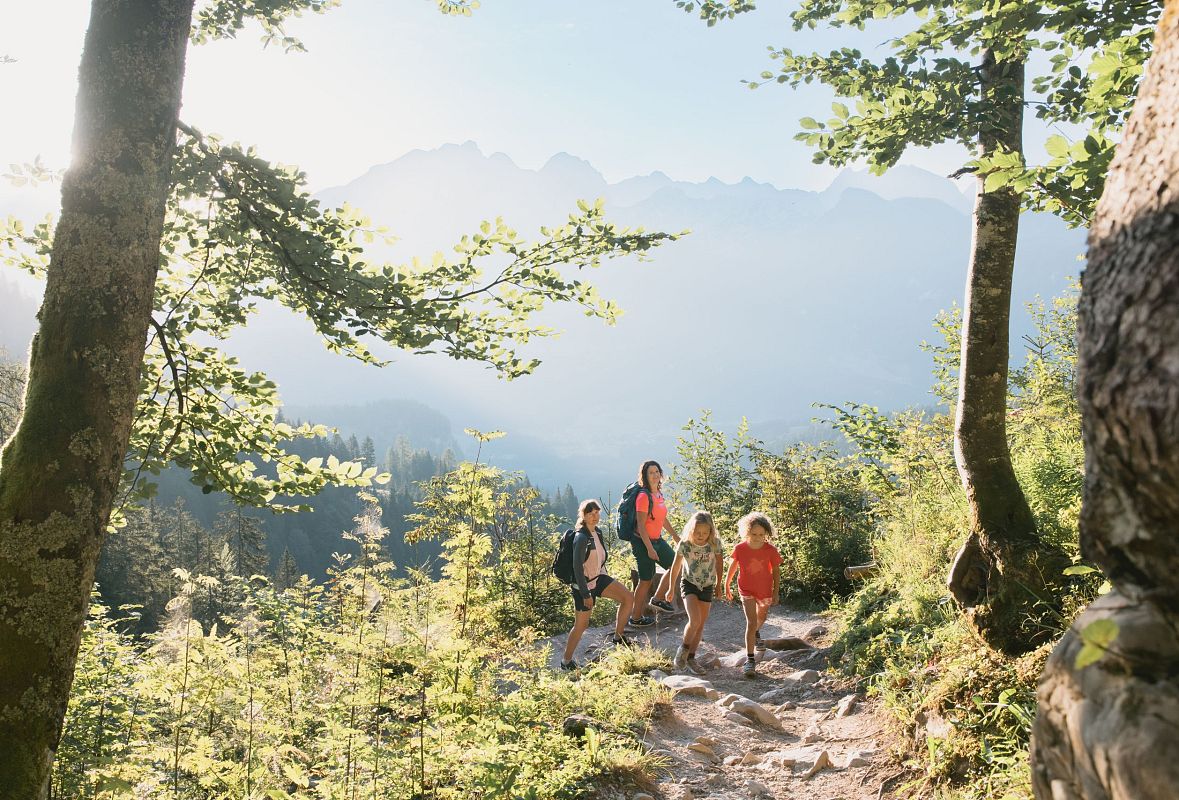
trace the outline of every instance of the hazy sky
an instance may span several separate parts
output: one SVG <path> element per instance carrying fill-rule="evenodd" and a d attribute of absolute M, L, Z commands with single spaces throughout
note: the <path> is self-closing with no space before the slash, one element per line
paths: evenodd
<path fill-rule="evenodd" d="M 808 149 L 792 140 L 800 116 L 825 114 L 830 98 L 816 86 L 794 91 L 773 85 L 752 92 L 740 82 L 770 67 L 766 45 L 825 49 L 850 43 L 869 47 L 885 38 L 881 28 L 862 36 L 850 31 L 793 33 L 788 27 L 785 0 L 761 2 L 759 11 L 710 29 L 666 0 L 489 0 L 469 18 L 438 14 L 433 0 L 345 0 L 340 8 L 292 22 L 288 29 L 303 39 L 310 52 L 285 54 L 274 47 L 263 50 L 256 27 L 237 40 L 190 48 L 182 114 L 186 122 L 259 147 L 264 157 L 304 167 L 315 189 L 346 182 L 374 164 L 389 162 L 412 149 L 475 139 L 485 152 L 503 151 L 524 167 L 538 167 L 558 150 L 588 159 L 612 181 L 659 169 L 678 179 L 699 180 L 712 176 L 731 182 L 749 176 L 784 187 L 823 188 L 834 171 L 811 164 Z M 4 1 L 0 16 L 0 54 L 16 60 L 0 66 L 0 88 L 9 117 L 0 131 L 0 164 L 29 161 L 39 154 L 52 167 L 67 163 L 77 68 L 90 4 L 84 0 Z M 912 154 L 907 160 L 945 174 L 961 162 L 953 148 Z M 4 185 L 0 200 L 18 208 L 26 204 Z"/>

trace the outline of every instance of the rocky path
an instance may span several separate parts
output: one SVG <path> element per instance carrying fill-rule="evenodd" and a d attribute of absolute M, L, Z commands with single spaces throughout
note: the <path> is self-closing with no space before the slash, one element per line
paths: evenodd
<path fill-rule="evenodd" d="M 669 765 L 655 788 L 655 794 L 668 800 L 776 798 L 780 800 L 848 800 L 881 797 L 881 787 L 895 772 L 883 753 L 883 730 L 873 706 L 824 670 L 826 660 L 822 646 L 827 635 L 825 622 L 817 615 L 774 607 L 761 633 L 768 642 L 793 636 L 815 644 L 817 649 L 770 649 L 760 656 L 757 677 L 744 678 L 743 616 L 738 606 L 715 602 L 698 658 L 707 668 L 701 677 L 688 672 L 652 674 L 674 693 L 669 711 L 656 717 L 644 740 Z M 657 625 L 631 634 L 671 654 L 678 645 L 685 616 L 663 615 Z M 609 630 L 591 629 L 583 640 L 582 651 L 595 649 Z M 643 800 L 642 794 L 631 795 L 625 800 Z M 553 642 L 559 650 L 564 639 Z"/>

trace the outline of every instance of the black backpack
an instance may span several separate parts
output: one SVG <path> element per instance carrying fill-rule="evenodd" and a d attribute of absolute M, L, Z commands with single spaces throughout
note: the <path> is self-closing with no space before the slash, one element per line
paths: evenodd
<path fill-rule="evenodd" d="M 560 582 L 570 585 L 574 583 L 573 560 L 573 543 L 576 533 L 572 528 L 565 531 L 560 537 L 557 550 L 552 565 L 552 573 Z"/>
<path fill-rule="evenodd" d="M 653 497 L 640 483 L 634 482 L 626 487 L 616 508 L 617 532 L 619 540 L 625 542 L 634 542 L 634 533 L 636 525 L 636 501 L 640 492 L 648 493 L 649 507 L 648 511 L 649 517 L 653 517 Z"/>

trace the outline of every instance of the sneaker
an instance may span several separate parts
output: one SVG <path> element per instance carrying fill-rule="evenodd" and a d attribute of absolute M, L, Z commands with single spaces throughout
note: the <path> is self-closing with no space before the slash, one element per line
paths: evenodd
<path fill-rule="evenodd" d="M 683 670 L 688 664 L 688 654 L 686 649 L 681 646 L 677 650 L 673 659 L 673 668 L 677 670 Z"/>
<path fill-rule="evenodd" d="M 756 633 L 755 647 L 756 651 L 766 651 L 766 646 L 761 636 L 760 631 Z"/>
<path fill-rule="evenodd" d="M 756 662 L 752 659 L 748 659 L 744 665 L 743 672 L 745 677 L 750 678 L 754 677 L 756 674 Z"/>
<path fill-rule="evenodd" d="M 697 660 L 694 656 L 690 656 L 687 660 L 687 667 L 690 671 L 699 676 L 705 674 L 705 669 Z"/>
<path fill-rule="evenodd" d="M 561 662 L 560 666 L 560 670 L 564 672 L 572 672 L 578 669 L 578 664 L 573 660 L 566 662 Z"/>
<path fill-rule="evenodd" d="M 611 633 L 607 639 L 608 643 L 618 646 L 634 647 L 636 645 L 635 641 L 624 635 L 620 635 L 616 633 Z"/>
<path fill-rule="evenodd" d="M 650 601 L 650 605 L 665 612 L 674 612 L 674 606 L 666 600 L 658 599 Z"/>
<path fill-rule="evenodd" d="M 654 619 L 650 616 L 644 615 L 639 618 L 628 620 L 628 625 L 635 628 L 651 626 L 654 622 Z"/>

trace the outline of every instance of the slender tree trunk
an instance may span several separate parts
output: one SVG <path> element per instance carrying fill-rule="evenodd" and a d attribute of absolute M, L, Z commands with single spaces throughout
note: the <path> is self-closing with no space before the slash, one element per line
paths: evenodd
<path fill-rule="evenodd" d="M 44 797 L 63 720 L 99 550 L 121 474 L 136 400 L 154 287 L 193 0 L 94 0 L 80 68 L 72 163 L 63 182 L 62 203 L 37 335 L 32 351 L 24 416 L 0 463 L 0 799 Z"/>
<path fill-rule="evenodd" d="M 1179 787 L 1179 542 L 1175 536 L 1179 515 L 1179 167 L 1179 0 L 1167 0 L 1143 83 L 1096 212 L 1079 311 L 1079 391 L 1085 446 L 1085 489 L 1080 523 L 1082 552 L 1104 570 L 1115 588 L 1082 613 L 1048 660 L 1038 691 L 1039 712 L 1033 731 L 1032 758 L 1034 793 L 1045 800 L 1158 800 L 1175 797 Z M 1117 631 L 1097 662 L 1077 668 L 1077 654 L 1103 628 Z"/>
<path fill-rule="evenodd" d="M 964 305 L 959 392 L 955 431 L 955 459 L 968 502 L 971 532 L 955 559 L 948 582 L 949 590 L 966 609 L 974 625 L 992 646 L 1012 653 L 1038 645 L 1036 626 L 1028 625 L 1035 603 L 1052 595 L 1042 590 L 1068 561 L 1044 545 L 1037 533 L 1035 521 L 1012 467 L 1006 429 L 1011 293 L 1022 196 L 1009 186 L 987 192 L 981 178 L 975 207 L 971 257 Z M 1025 66 L 1022 60 L 997 61 L 993 51 L 984 51 L 980 72 L 981 94 L 991 113 L 979 132 L 980 153 L 985 156 L 1001 150 L 1022 154 L 1022 136 Z"/>

